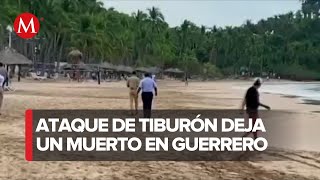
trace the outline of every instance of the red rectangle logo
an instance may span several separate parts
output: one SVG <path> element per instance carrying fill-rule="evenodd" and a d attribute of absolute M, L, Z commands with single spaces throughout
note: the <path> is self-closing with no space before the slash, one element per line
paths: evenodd
<path fill-rule="evenodd" d="M 33 111 L 31 110 L 26 110 L 25 115 L 25 157 L 27 161 L 32 161 L 33 159 L 33 126 Z"/>

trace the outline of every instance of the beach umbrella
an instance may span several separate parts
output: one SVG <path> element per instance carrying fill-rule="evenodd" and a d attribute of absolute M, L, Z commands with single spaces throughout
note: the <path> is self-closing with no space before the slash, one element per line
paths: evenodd
<path fill-rule="evenodd" d="M 63 70 L 69 70 L 73 69 L 73 68 L 71 64 L 66 64 L 61 67 Z"/>
<path fill-rule="evenodd" d="M 83 55 L 79 50 L 75 49 L 71 51 L 68 54 L 68 56 L 71 60 L 72 64 L 78 64 L 75 67 L 76 70 L 73 72 L 76 72 L 76 78 L 78 81 L 78 83 L 80 79 L 80 75 L 79 71 L 84 69 L 80 69 L 81 65 L 79 65 L 81 62 L 81 58 L 82 60 Z M 74 69 L 73 67 L 72 69 Z"/>
<path fill-rule="evenodd" d="M 82 63 L 78 64 L 64 64 L 66 65 L 62 66 L 62 69 L 67 70 L 77 70 L 88 71 L 92 71 L 93 69 L 93 68 L 86 64 Z"/>
<path fill-rule="evenodd" d="M 120 65 L 116 67 L 116 69 L 118 72 L 131 73 L 133 72 L 133 68 L 132 68 L 128 66 Z"/>
<path fill-rule="evenodd" d="M 103 69 L 110 70 L 116 70 L 116 68 L 113 64 L 106 62 L 104 62 L 98 65 L 98 66 Z"/>
<path fill-rule="evenodd" d="M 6 48 L 0 52 L 0 62 L 6 65 L 28 65 L 32 64 L 32 61 L 28 59 L 28 58 L 21 54 L 16 51 L 15 49 L 11 48 Z"/>
<path fill-rule="evenodd" d="M 175 73 L 180 74 L 185 72 L 177 68 L 176 68 L 172 71 Z"/>
<path fill-rule="evenodd" d="M 73 50 L 68 53 L 68 57 L 71 59 L 72 63 L 76 64 L 81 62 L 79 61 L 82 59 L 83 55 L 79 50 Z"/>
<path fill-rule="evenodd" d="M 81 63 L 79 64 L 76 65 L 76 66 L 79 70 L 86 71 L 93 71 L 94 69 L 94 68 L 87 64 Z"/>
<path fill-rule="evenodd" d="M 126 66 L 125 69 L 127 72 L 132 73 L 134 71 L 132 67 Z"/>
<path fill-rule="evenodd" d="M 165 72 L 171 72 L 173 68 L 169 68 L 165 70 L 163 71 Z"/>
<path fill-rule="evenodd" d="M 180 74 L 185 73 L 183 71 L 177 68 L 171 68 L 167 69 L 163 72 L 172 73 Z"/>
<path fill-rule="evenodd" d="M 134 69 L 138 72 L 147 73 L 149 73 L 149 69 L 145 67 L 141 67 Z"/>
<path fill-rule="evenodd" d="M 148 71 L 153 74 L 157 74 L 161 72 L 161 69 L 157 67 L 151 67 L 147 69 L 149 70 Z"/>
<path fill-rule="evenodd" d="M 18 65 L 19 66 L 18 81 L 20 81 L 21 69 L 21 65 L 28 65 L 32 64 L 32 61 L 28 59 L 28 58 L 21 54 L 16 51 L 15 49 L 11 48 L 6 48 L 0 52 L 0 62 L 6 65 L 14 65 Z M 7 70 L 8 70 L 8 66 L 7 66 Z"/>
<path fill-rule="evenodd" d="M 68 56 L 71 57 L 77 57 L 82 58 L 83 54 L 78 50 L 73 50 L 69 52 Z"/>

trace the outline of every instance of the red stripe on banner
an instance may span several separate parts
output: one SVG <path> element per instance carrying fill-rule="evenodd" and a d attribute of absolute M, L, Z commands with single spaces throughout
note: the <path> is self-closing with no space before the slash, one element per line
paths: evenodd
<path fill-rule="evenodd" d="M 33 157 L 33 124 L 32 125 L 33 119 L 33 114 L 32 110 L 26 110 L 25 115 L 25 157 L 27 161 L 32 161 Z"/>

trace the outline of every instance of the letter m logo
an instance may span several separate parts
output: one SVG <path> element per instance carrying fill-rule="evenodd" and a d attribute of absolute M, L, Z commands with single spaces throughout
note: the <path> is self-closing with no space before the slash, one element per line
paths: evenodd
<path fill-rule="evenodd" d="M 22 18 L 20 17 L 19 25 L 18 28 L 18 32 L 16 33 L 21 33 L 21 27 L 23 28 L 24 32 L 24 33 L 28 33 L 28 30 L 31 26 L 31 33 L 32 33 L 36 34 L 37 32 L 35 31 L 34 20 L 32 17 L 27 27 L 26 26 Z"/>
<path fill-rule="evenodd" d="M 25 39 L 29 39 L 34 37 L 39 31 L 40 27 L 40 24 L 38 18 L 34 15 L 30 13 L 24 13 L 22 14 L 21 14 L 15 19 L 14 24 L 14 30 L 18 36 Z"/>

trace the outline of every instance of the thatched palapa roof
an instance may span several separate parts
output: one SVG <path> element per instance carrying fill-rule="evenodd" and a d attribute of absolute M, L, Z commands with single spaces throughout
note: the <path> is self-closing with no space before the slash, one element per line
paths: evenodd
<path fill-rule="evenodd" d="M 144 67 L 141 67 L 134 69 L 139 72 L 148 73 L 156 74 L 161 72 L 161 69 L 157 67 L 150 67 L 148 68 Z"/>
<path fill-rule="evenodd" d="M 79 69 L 77 70 L 87 71 L 91 71 L 94 69 L 88 65 L 82 63 L 80 64 L 64 64 L 66 65 L 62 66 L 62 69 L 67 70 L 75 70 Z"/>
<path fill-rule="evenodd" d="M 82 58 L 83 55 L 79 50 L 75 49 L 75 50 L 70 51 L 68 55 L 70 57 L 78 57 Z"/>
<path fill-rule="evenodd" d="M 170 68 L 168 69 L 167 69 L 163 72 L 170 73 L 174 73 L 179 74 L 184 73 L 184 72 L 177 68 Z"/>
<path fill-rule="evenodd" d="M 32 61 L 28 59 L 28 58 L 23 55 L 19 53 L 14 49 L 10 48 L 6 48 L 6 49 L 1 51 L 0 54 L 0 62 L 6 65 L 27 65 L 32 64 Z"/>
<path fill-rule="evenodd" d="M 116 68 L 113 64 L 106 62 L 104 62 L 98 65 L 100 68 L 101 68 L 109 70 L 116 70 Z"/>
<path fill-rule="evenodd" d="M 70 63 L 71 62 L 72 64 L 76 64 L 80 63 L 81 59 L 82 59 L 83 55 L 79 50 L 75 49 L 76 50 L 73 50 L 68 53 L 68 58 Z"/>
<path fill-rule="evenodd" d="M 161 69 L 157 67 L 152 67 L 148 68 L 148 70 L 150 73 L 157 74 L 161 72 Z"/>
<path fill-rule="evenodd" d="M 119 72 L 132 73 L 133 72 L 133 68 L 132 68 L 128 66 L 127 66 L 120 65 L 116 67 L 116 70 Z"/>
<path fill-rule="evenodd" d="M 134 69 L 138 72 L 149 73 L 149 69 L 145 67 L 141 67 Z"/>
<path fill-rule="evenodd" d="M 71 64 L 64 64 L 66 65 L 62 65 L 61 68 L 64 70 L 69 70 L 73 69 L 73 68 Z"/>

